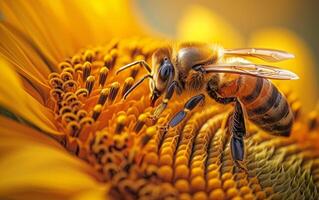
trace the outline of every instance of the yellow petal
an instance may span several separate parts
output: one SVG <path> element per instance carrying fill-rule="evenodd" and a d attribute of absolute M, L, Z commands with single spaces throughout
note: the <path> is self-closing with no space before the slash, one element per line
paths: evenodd
<path fill-rule="evenodd" d="M 258 31 L 253 34 L 252 35 L 248 46 L 255 47 L 271 48 L 283 50 L 293 53 L 296 57 L 293 59 L 278 63 L 270 63 L 282 68 L 288 69 L 296 73 L 301 79 L 294 81 L 289 81 L 285 82 L 281 81 L 278 83 L 289 86 L 291 90 L 295 92 L 300 99 L 305 110 L 308 111 L 312 110 L 315 106 L 319 97 L 319 87 L 318 80 L 316 74 L 314 59 L 312 54 L 307 46 L 303 40 L 294 33 L 286 29 L 273 27 Z"/>
<path fill-rule="evenodd" d="M 177 27 L 177 35 L 178 39 L 185 40 L 197 41 L 206 42 L 211 42 L 218 43 L 228 48 L 240 47 L 243 43 L 243 40 L 239 34 L 223 19 L 212 11 L 203 7 L 197 5 L 193 5 L 188 7 L 182 17 Z"/>
<path fill-rule="evenodd" d="M 10 67 L 4 60 L 0 58 L 0 64 L 2 76 L 1 74 L 0 79 L 0 106 L 6 110 L 8 110 L 13 113 L 21 117 L 45 132 L 56 134 L 62 134 L 57 132 L 55 126 L 53 122 L 54 117 L 52 111 L 42 105 L 29 94 L 24 90 L 19 80 L 14 72 Z"/>
<path fill-rule="evenodd" d="M 81 195 L 95 194 L 96 199 L 103 199 L 107 190 L 107 184 L 103 185 L 95 179 L 96 175 L 94 170 L 89 165 L 66 152 L 57 142 L 30 128 L 0 116 L 0 178 L 0 199 L 72 199 L 81 199 Z"/>
<path fill-rule="evenodd" d="M 139 35 L 144 32 L 136 18 L 128 0 L 101 0 L 89 1 L 83 0 L 71 1 L 57 0 L 53 1 L 35 0 L 26 1 L 20 0 L 14 1 L 4 0 L 0 2 L 0 7 L 4 20 L 23 32 L 26 36 L 30 38 L 50 62 L 56 63 L 63 60 L 68 56 L 72 55 L 81 48 L 91 45 L 102 44 L 110 40 L 114 37 L 122 37 L 126 36 Z"/>
<path fill-rule="evenodd" d="M 0 24 L 0 38 L 1 36 L 0 45 L 0 55 L 4 57 L 26 81 L 24 83 L 25 86 L 32 90 L 28 90 L 28 91 L 37 90 L 42 99 L 38 99 L 41 101 L 47 98 L 48 94 L 47 78 L 52 69 L 49 68 L 46 62 L 45 58 L 41 57 L 41 52 L 36 51 L 36 49 L 32 48 L 26 39 L 22 38 L 18 35 L 13 33 L 8 27 L 3 24 Z"/>

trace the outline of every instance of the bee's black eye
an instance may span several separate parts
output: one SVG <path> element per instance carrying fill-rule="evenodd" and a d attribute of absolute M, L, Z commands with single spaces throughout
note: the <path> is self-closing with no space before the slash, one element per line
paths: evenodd
<path fill-rule="evenodd" d="M 173 71 L 173 67 L 170 61 L 166 58 L 165 58 L 163 63 L 159 70 L 159 78 L 163 81 L 164 81 L 168 80 L 171 75 Z"/>

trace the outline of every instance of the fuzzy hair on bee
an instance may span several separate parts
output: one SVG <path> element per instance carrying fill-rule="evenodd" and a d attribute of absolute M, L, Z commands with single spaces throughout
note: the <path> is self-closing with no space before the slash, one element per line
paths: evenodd
<path fill-rule="evenodd" d="M 157 119 L 167 106 L 175 91 L 179 95 L 191 91 L 194 95 L 184 104 L 184 108 L 175 114 L 168 124 L 167 128 L 176 126 L 186 117 L 187 113 L 191 111 L 198 105 L 208 96 L 220 104 L 234 104 L 234 112 L 230 118 L 229 129 L 231 136 L 230 144 L 233 160 L 240 168 L 244 168 L 242 162 L 244 159 L 244 137 L 246 133 L 244 111 L 247 113 L 249 120 L 270 134 L 281 136 L 289 136 L 293 123 L 293 113 L 285 97 L 269 79 L 290 80 L 294 80 L 300 78 L 291 71 L 268 65 L 253 64 L 244 58 L 255 57 L 270 62 L 277 62 L 295 57 L 291 54 L 280 50 L 256 48 L 225 49 L 219 45 L 204 43 L 188 43 L 190 42 L 171 45 L 164 45 L 156 50 L 152 56 L 152 64 L 151 66 L 144 60 L 134 62 L 120 68 L 117 73 L 139 64 L 147 70 L 148 74 L 138 81 L 125 93 L 124 99 L 139 85 L 146 79 L 150 79 L 151 105 L 154 105 L 158 98 L 163 96 L 162 101 L 154 110 L 153 117 Z"/>

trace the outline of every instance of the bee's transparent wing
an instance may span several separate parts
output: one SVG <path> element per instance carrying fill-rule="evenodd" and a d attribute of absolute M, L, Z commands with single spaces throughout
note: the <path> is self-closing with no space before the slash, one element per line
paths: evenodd
<path fill-rule="evenodd" d="M 284 51 L 271 49 L 257 48 L 241 48 L 237 49 L 226 49 L 224 50 L 224 54 L 234 56 L 243 57 L 247 56 L 248 57 L 254 57 L 268 61 L 272 62 L 276 62 L 294 58 L 294 55 L 290 53 Z"/>
<path fill-rule="evenodd" d="M 255 64 L 251 63 L 224 63 L 220 64 L 216 64 L 204 65 L 200 67 L 206 72 L 221 73 L 232 73 L 248 75 L 265 78 L 271 79 L 288 80 L 292 80 L 299 79 L 299 77 L 294 73 L 288 70 L 282 69 L 276 67 L 264 65 Z"/>

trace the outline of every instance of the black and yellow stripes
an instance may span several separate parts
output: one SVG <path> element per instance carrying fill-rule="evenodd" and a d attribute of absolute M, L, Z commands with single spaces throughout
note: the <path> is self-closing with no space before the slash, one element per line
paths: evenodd
<path fill-rule="evenodd" d="M 275 135 L 288 136 L 290 133 L 293 122 L 293 114 L 287 101 L 284 95 L 280 93 L 277 88 L 267 79 L 243 76 L 242 84 L 244 84 L 242 90 L 252 90 L 248 94 L 243 91 L 241 92 L 246 94 L 239 97 L 243 104 L 245 108 L 248 115 L 249 119 L 261 128 Z M 252 79 L 256 79 L 253 86 L 248 83 L 252 83 Z M 250 87 L 254 87 L 253 91 Z"/>
<path fill-rule="evenodd" d="M 253 102 L 260 94 L 263 87 L 263 84 L 264 82 L 262 78 L 256 78 L 256 80 L 254 88 L 251 93 L 245 96 L 243 96 L 243 101 L 247 104 Z"/>

